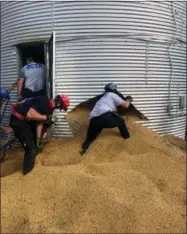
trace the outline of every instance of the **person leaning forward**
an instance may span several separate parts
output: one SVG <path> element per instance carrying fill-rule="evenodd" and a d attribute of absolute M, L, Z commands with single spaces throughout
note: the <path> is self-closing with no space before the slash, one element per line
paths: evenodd
<path fill-rule="evenodd" d="M 113 128 L 118 127 L 119 130 L 121 135 L 124 139 L 129 139 L 130 135 L 126 126 L 124 119 L 117 114 L 116 111 L 117 107 L 124 108 L 128 108 L 131 102 L 132 102 L 132 98 L 131 96 L 123 97 L 123 95 L 117 91 L 117 87 L 114 83 L 110 83 L 105 86 L 105 92 L 96 103 L 93 109 L 90 114 L 89 119 L 90 120 L 86 138 L 83 144 L 80 152 L 82 156 L 85 152 L 86 152 L 90 145 L 97 137 L 101 132 L 103 129 L 108 128 Z"/>
<path fill-rule="evenodd" d="M 53 101 L 53 99 L 49 99 L 45 96 L 35 97 L 27 99 L 12 106 L 12 111 L 10 119 L 10 125 L 14 132 L 15 137 L 17 137 L 23 148 L 25 152 L 24 156 L 23 169 L 23 173 L 24 175 L 31 171 L 34 167 L 35 162 L 35 158 L 37 154 L 37 149 L 41 143 L 40 140 L 42 135 L 42 131 L 44 123 L 50 125 L 51 119 L 50 117 L 55 109 L 66 110 L 69 105 L 69 100 L 68 96 L 61 94 L 63 95 L 57 95 Z M 35 136 L 36 133 L 36 138 Z"/>
<path fill-rule="evenodd" d="M 22 67 L 20 71 L 19 76 L 17 83 L 18 99 L 19 101 L 24 99 L 38 96 L 46 96 L 45 89 L 45 83 L 46 75 L 45 68 L 44 64 L 38 63 L 36 63 L 32 57 L 28 57 L 30 58 L 27 58 L 27 64 L 23 67 Z"/>

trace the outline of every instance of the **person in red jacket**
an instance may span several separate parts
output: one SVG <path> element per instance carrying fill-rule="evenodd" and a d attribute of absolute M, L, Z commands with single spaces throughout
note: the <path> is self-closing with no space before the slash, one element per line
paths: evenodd
<path fill-rule="evenodd" d="M 10 119 L 10 125 L 14 132 L 14 135 L 17 137 L 25 151 L 24 157 L 23 168 L 23 173 L 24 175 L 31 171 L 34 167 L 35 162 L 35 158 L 37 154 L 37 149 L 41 142 L 40 141 L 44 124 L 45 123 L 49 125 L 51 124 L 51 116 L 54 110 L 54 109 L 58 109 L 67 111 L 69 104 L 69 100 L 68 96 L 61 94 L 63 95 L 57 95 L 54 100 L 48 98 L 44 96 L 40 96 L 26 99 L 12 106 L 12 111 Z"/>

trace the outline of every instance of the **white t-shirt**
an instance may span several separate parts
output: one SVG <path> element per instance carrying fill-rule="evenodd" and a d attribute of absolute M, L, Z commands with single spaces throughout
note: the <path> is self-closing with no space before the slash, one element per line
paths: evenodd
<path fill-rule="evenodd" d="M 29 89 L 33 91 L 34 92 L 41 90 L 45 88 L 45 66 L 42 64 L 37 63 L 33 62 L 26 65 L 21 69 L 20 73 L 19 78 L 24 78 L 25 82 L 24 86 Z"/>
<path fill-rule="evenodd" d="M 95 117 L 99 116 L 107 112 L 112 111 L 116 111 L 117 107 L 123 102 L 125 101 L 116 94 L 112 92 L 107 92 L 96 104 L 90 114 L 89 119 L 91 119 Z"/>

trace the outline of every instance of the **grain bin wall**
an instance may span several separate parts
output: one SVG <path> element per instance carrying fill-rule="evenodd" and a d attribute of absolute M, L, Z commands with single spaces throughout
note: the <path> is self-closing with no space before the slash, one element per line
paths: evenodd
<path fill-rule="evenodd" d="M 1 79 L 3 85 L 9 85 L 17 76 L 17 61 L 16 52 L 13 44 L 39 39 L 47 41 L 52 31 L 56 31 L 56 70 L 55 87 L 56 93 L 67 92 L 71 99 L 71 109 L 81 102 L 98 94 L 103 91 L 103 85 L 112 80 L 118 84 L 119 90 L 126 94 L 131 94 L 134 98 L 135 105 L 151 120 L 142 124 L 155 130 L 161 134 L 167 134 L 172 133 L 183 138 L 186 123 L 185 110 L 179 110 L 179 96 L 185 94 L 186 84 L 186 1 L 173 2 L 165 1 L 159 2 L 149 1 L 135 1 L 131 2 L 123 1 L 65 1 L 63 2 L 3 2 L 1 10 L 2 23 L 1 52 L 2 59 L 1 64 Z M 55 130 L 55 136 L 71 136 L 71 131 L 62 113 L 57 113 L 57 126 Z M 173 107 L 168 115 L 168 104 Z M 17 97 L 14 92 L 12 102 Z"/>

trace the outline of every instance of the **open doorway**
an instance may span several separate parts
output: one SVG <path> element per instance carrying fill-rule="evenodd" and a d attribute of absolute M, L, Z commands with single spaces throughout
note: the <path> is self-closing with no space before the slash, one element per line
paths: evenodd
<path fill-rule="evenodd" d="M 31 43 L 24 43 L 17 45 L 18 52 L 19 58 L 19 69 L 25 65 L 26 65 L 26 59 L 30 57 L 32 57 L 33 58 L 35 62 L 40 63 L 45 65 L 44 47 L 44 42 L 33 42 Z"/>
<path fill-rule="evenodd" d="M 19 60 L 18 58 L 18 64 L 19 70 L 26 65 L 27 65 L 27 59 L 31 57 L 35 63 L 42 64 L 45 66 L 45 65 L 44 46 L 45 46 L 44 42 L 32 42 L 30 43 L 26 43 L 18 44 L 17 47 Z M 47 88 L 45 84 L 44 91 L 45 89 L 45 95 L 47 94 L 46 89 L 47 91 L 48 86 Z M 44 83 L 46 84 L 46 82 Z"/>
<path fill-rule="evenodd" d="M 54 98 L 55 92 L 54 90 L 55 74 L 55 31 L 53 31 L 51 37 L 50 37 L 48 42 L 44 42 L 39 41 L 33 42 L 29 42 L 23 43 L 16 45 L 18 53 L 18 64 L 19 70 L 24 66 L 26 65 L 26 61 L 28 57 L 32 57 L 36 63 L 39 63 L 44 64 L 46 72 L 46 80 L 45 84 L 46 95 L 50 98 Z"/>

